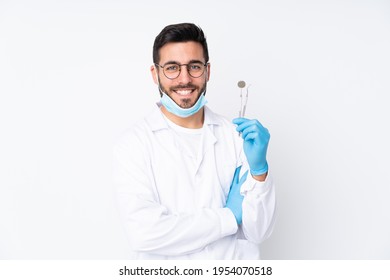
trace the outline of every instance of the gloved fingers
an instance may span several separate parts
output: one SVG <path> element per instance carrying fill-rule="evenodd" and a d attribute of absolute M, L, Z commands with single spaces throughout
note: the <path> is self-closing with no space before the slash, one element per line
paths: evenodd
<path fill-rule="evenodd" d="M 237 126 L 236 130 L 239 131 L 241 130 L 255 121 L 256 120 L 252 120 L 244 118 L 235 118 L 237 119 L 233 119 L 233 123 L 237 125 Z"/>
<path fill-rule="evenodd" d="M 241 132 L 247 128 L 253 126 L 257 127 L 258 130 L 262 130 L 266 129 L 266 128 L 262 126 L 262 125 L 258 120 L 254 119 L 252 120 L 247 120 L 243 122 L 242 122 L 237 126 L 236 130 L 239 132 Z"/>
<path fill-rule="evenodd" d="M 246 181 L 248 173 L 248 170 L 247 170 L 240 179 L 239 184 L 240 186 Z"/>
<path fill-rule="evenodd" d="M 270 136 L 268 129 L 264 128 L 265 127 L 260 128 L 260 127 L 256 125 L 253 125 L 246 128 L 241 132 L 242 134 L 242 138 L 245 140 L 256 139 L 254 138 L 247 138 L 248 133 L 249 134 L 256 133 L 256 134 L 259 138 L 260 139 L 269 140 Z"/>
<path fill-rule="evenodd" d="M 241 197 L 240 193 L 240 189 L 243 182 L 245 181 L 247 177 L 248 171 L 245 172 L 243 176 L 242 175 L 240 179 L 240 171 L 242 166 L 240 166 L 236 168 L 234 176 L 229 192 L 229 196 L 233 196 L 237 195 L 240 197 Z"/>
<path fill-rule="evenodd" d="M 233 123 L 237 125 L 239 125 L 244 122 L 250 120 L 246 118 L 236 118 L 232 120 Z"/>
<path fill-rule="evenodd" d="M 232 202 L 238 200 L 242 200 L 243 198 L 243 197 L 240 192 L 240 185 L 238 184 L 233 184 L 229 192 L 227 200 L 228 201 Z"/>
<path fill-rule="evenodd" d="M 240 171 L 242 166 L 240 166 L 236 168 L 232 182 L 230 188 L 230 193 L 234 187 L 234 186 L 238 184 L 240 179 L 239 177 Z"/>
<path fill-rule="evenodd" d="M 232 185 L 235 184 L 237 184 L 239 181 L 239 176 L 242 165 L 238 167 L 237 167 L 234 174 Z"/>
<path fill-rule="evenodd" d="M 240 125 L 244 123 L 249 121 L 250 122 L 256 122 L 260 124 L 261 126 L 261 123 L 256 119 L 240 118 L 236 118 L 232 120 L 233 123 L 237 125 Z"/>
<path fill-rule="evenodd" d="M 244 141 L 249 141 L 254 140 L 259 137 L 257 136 L 259 135 L 258 132 L 253 132 L 249 131 L 251 132 L 246 133 L 245 137 L 243 134 L 243 137 Z"/>
<path fill-rule="evenodd" d="M 236 128 L 236 129 L 238 132 L 242 132 L 243 130 L 249 126 L 256 125 L 256 120 L 247 120 L 245 121 L 240 123 Z"/>
<path fill-rule="evenodd" d="M 248 134 L 252 133 L 256 133 L 259 134 L 259 130 L 257 126 L 256 125 L 252 125 L 245 128 L 245 129 L 241 131 L 242 137 L 245 140 Z"/>

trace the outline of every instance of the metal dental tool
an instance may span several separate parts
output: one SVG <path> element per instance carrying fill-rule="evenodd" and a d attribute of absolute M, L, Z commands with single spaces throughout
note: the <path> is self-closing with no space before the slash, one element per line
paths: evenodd
<path fill-rule="evenodd" d="M 239 117 L 242 117 L 243 105 L 243 101 L 242 92 L 244 87 L 245 89 L 246 83 L 243 81 L 239 81 L 238 84 L 237 84 L 240 89 L 240 96 L 241 102 L 239 114 Z"/>
<path fill-rule="evenodd" d="M 246 89 L 246 96 L 243 98 L 243 89 L 247 86 L 246 85 L 245 81 L 239 81 L 237 84 L 240 89 L 240 94 L 241 104 L 239 113 L 239 117 L 242 118 L 245 116 L 246 107 L 248 100 L 249 90 L 250 84 Z M 241 133 L 239 133 L 239 136 L 241 136 Z M 243 99 L 244 99 L 245 99 L 244 101 L 243 103 Z"/>
<path fill-rule="evenodd" d="M 241 89 L 240 91 L 241 105 L 239 113 L 239 117 L 243 117 L 245 116 L 246 106 L 248 101 L 249 87 L 252 85 L 249 85 L 246 89 L 246 96 L 244 98 L 244 105 L 243 102 L 243 89 L 245 88 L 246 84 L 244 81 L 239 81 L 237 85 Z"/>

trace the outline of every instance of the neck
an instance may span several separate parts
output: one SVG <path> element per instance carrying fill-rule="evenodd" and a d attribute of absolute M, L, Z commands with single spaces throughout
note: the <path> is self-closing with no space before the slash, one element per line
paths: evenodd
<path fill-rule="evenodd" d="M 204 119 L 204 107 L 202 108 L 197 112 L 193 115 L 186 118 L 183 118 L 171 113 L 163 106 L 160 107 L 160 108 L 162 112 L 169 120 L 178 125 L 187 128 L 194 129 L 201 128 L 203 127 Z"/>

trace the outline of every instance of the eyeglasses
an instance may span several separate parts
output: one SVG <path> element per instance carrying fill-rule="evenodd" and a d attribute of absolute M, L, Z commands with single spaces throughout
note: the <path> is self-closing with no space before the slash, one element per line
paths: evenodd
<path fill-rule="evenodd" d="M 204 63 L 198 62 L 192 62 L 194 63 L 183 64 L 171 63 L 165 64 L 164 66 L 158 65 L 160 64 L 155 63 L 156 66 L 158 66 L 163 69 L 163 72 L 165 76 L 169 79 L 175 79 L 180 75 L 182 66 L 186 66 L 188 72 L 191 77 L 196 78 L 202 76 L 205 70 L 208 63 L 202 64 Z"/>

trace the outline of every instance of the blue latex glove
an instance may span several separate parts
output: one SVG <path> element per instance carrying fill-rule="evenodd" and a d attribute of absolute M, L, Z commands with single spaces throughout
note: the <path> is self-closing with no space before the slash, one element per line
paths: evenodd
<path fill-rule="evenodd" d="M 244 118 L 233 118 L 233 123 L 237 125 L 236 130 L 241 133 L 242 138 L 244 139 L 244 151 L 247 158 L 250 169 L 252 175 L 260 175 L 265 174 L 268 170 L 268 166 L 266 156 L 270 135 L 267 129 L 261 125 L 261 123 L 257 120 L 251 120 Z"/>
<path fill-rule="evenodd" d="M 241 177 L 241 180 L 239 177 L 241 166 L 237 168 L 236 168 L 233 180 L 231 184 L 229 193 L 227 199 L 226 204 L 226 208 L 229 208 L 233 213 L 239 226 L 242 222 L 242 202 L 244 197 L 240 194 L 240 190 L 241 186 L 245 181 L 247 177 L 248 171 Z"/>

